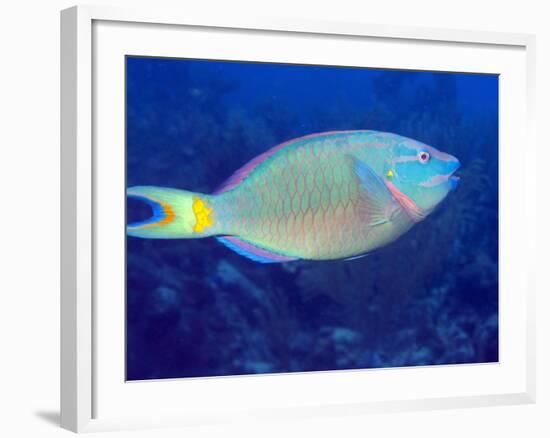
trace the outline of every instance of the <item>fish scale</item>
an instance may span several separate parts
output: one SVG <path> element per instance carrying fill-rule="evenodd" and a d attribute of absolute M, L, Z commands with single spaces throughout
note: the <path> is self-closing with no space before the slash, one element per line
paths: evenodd
<path fill-rule="evenodd" d="M 190 238 L 220 236 L 220 241 L 240 254 L 260 262 L 278 262 L 300 259 L 324 260 L 354 257 L 390 243 L 430 213 L 456 184 L 457 179 L 451 176 L 459 164 L 458 159 L 417 141 L 393 134 L 373 131 L 340 131 L 307 136 L 281 144 L 261 154 L 237 171 L 212 196 L 183 190 L 144 186 L 128 188 L 128 196 L 143 200 L 153 206 L 153 217 L 140 223 L 127 225 L 128 234 L 139 237 L 166 238 Z M 420 151 L 433 159 L 426 165 L 419 162 Z"/>
<path fill-rule="evenodd" d="M 360 226 L 360 220 L 344 221 L 342 217 L 350 218 L 357 217 L 357 206 L 353 203 L 342 203 L 342 211 L 336 209 L 343 199 L 347 199 L 351 196 L 358 197 L 354 175 L 349 175 L 345 180 L 341 172 L 334 172 L 335 166 L 347 165 L 342 160 L 334 161 L 329 159 L 326 148 L 334 146 L 329 142 L 318 142 L 309 149 L 298 147 L 294 153 L 287 151 L 289 155 L 285 158 L 273 157 L 271 165 L 265 172 L 258 171 L 255 175 L 251 175 L 236 188 L 233 193 L 228 192 L 226 204 L 222 204 L 221 211 L 226 210 L 228 216 L 237 217 L 250 214 L 251 206 L 260 205 L 262 220 L 258 220 L 251 214 L 251 221 L 245 229 L 242 222 L 236 222 L 236 228 L 227 230 L 234 235 L 244 235 L 266 248 L 275 248 L 287 254 L 291 254 L 294 241 L 300 241 L 302 237 L 310 257 L 315 257 L 329 248 L 331 254 L 337 255 L 338 248 L 353 246 L 354 242 L 346 240 L 346 235 L 339 231 L 342 226 Z M 281 206 L 283 199 L 300 199 L 300 210 L 296 211 L 293 204 L 292 214 L 284 215 Z M 232 202 L 234 197 L 245 192 L 250 201 L 241 204 Z M 297 177 L 302 177 L 304 190 L 300 192 L 294 183 Z M 285 163 L 296 163 L 300 161 L 299 166 L 288 165 L 283 167 Z M 283 181 L 283 184 L 269 184 L 270 181 Z"/>

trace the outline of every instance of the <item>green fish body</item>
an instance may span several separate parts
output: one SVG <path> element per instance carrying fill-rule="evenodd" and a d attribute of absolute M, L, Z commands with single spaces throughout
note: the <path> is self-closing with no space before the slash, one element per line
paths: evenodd
<path fill-rule="evenodd" d="M 278 145 L 257 157 L 240 169 L 211 196 L 181 190 L 142 186 L 128 189 L 128 196 L 148 202 L 153 207 L 153 217 L 147 221 L 128 225 L 128 234 L 139 237 L 162 238 L 194 238 L 215 236 L 228 247 L 258 262 L 281 262 L 299 259 L 322 260 L 354 258 L 386 245 L 396 239 L 429 214 L 456 184 L 457 179 L 451 175 L 460 166 L 456 158 L 416 141 L 393 134 L 371 131 L 341 131 L 306 136 Z"/>

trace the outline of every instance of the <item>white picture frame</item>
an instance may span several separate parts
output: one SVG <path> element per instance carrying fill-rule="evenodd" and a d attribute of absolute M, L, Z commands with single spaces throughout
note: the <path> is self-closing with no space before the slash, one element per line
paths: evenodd
<path fill-rule="evenodd" d="M 187 11 L 139 10 L 78 5 L 61 12 L 61 251 L 61 427 L 77 432 L 212 423 L 223 421 L 304 417 L 314 415 L 335 415 L 528 403 L 535 401 L 535 320 L 532 251 L 536 235 L 534 216 L 510 205 L 518 199 L 528 206 L 535 206 L 535 174 L 520 157 L 509 155 L 505 146 L 521 138 L 523 150 L 532 158 L 536 153 L 533 135 L 534 75 L 535 38 L 531 35 L 376 25 L 361 23 L 316 22 L 303 19 L 285 19 L 246 17 L 241 14 L 231 17 L 195 16 Z M 114 327 L 117 334 L 124 323 L 118 302 L 97 298 L 106 282 L 120 283 L 102 267 L 106 263 L 119 264 L 120 246 L 110 248 L 109 230 L 104 226 L 98 205 L 110 206 L 104 186 L 117 186 L 117 172 L 123 173 L 119 136 L 105 137 L 102 117 L 110 117 L 116 124 L 119 116 L 104 115 L 104 99 L 118 99 L 118 104 L 108 106 L 115 112 L 120 109 L 120 79 L 116 60 L 109 66 L 109 59 L 119 59 L 129 46 L 124 34 L 132 34 L 132 54 L 142 43 L 144 51 L 183 50 L 176 46 L 170 49 L 164 34 L 186 28 L 180 38 L 190 38 L 185 32 L 199 31 L 206 39 L 192 50 L 191 57 L 203 50 L 206 58 L 219 52 L 216 44 L 208 45 L 209 34 L 233 31 L 236 38 L 249 41 L 262 37 L 262 51 L 271 50 L 271 56 L 283 61 L 293 53 L 278 54 L 275 48 L 278 38 L 334 39 L 336 45 L 391 43 L 405 55 L 405 47 L 442 53 L 450 46 L 465 54 L 420 61 L 404 56 L 399 67 L 446 69 L 453 71 L 481 70 L 505 75 L 501 111 L 501 190 L 506 192 L 500 214 L 504 222 L 500 235 L 504 245 L 504 262 L 514 267 L 513 272 L 501 272 L 500 282 L 514 294 L 504 294 L 500 313 L 501 335 L 515 333 L 513 340 L 500 339 L 505 355 L 495 367 L 462 365 L 447 367 L 418 367 L 414 370 L 399 369 L 344 373 L 333 372 L 229 378 L 187 379 L 186 394 L 216 394 L 216 401 L 175 402 L 180 381 L 129 383 L 120 380 L 119 357 L 114 349 L 120 347 L 118 334 L 107 340 L 104 332 Z M 291 404 L 277 388 L 300 387 L 303 391 L 324 386 L 323 394 L 312 393 L 310 397 L 296 395 Z M 457 380 L 455 390 L 434 382 L 434 388 L 406 388 L 412 379 L 419 382 Z M 369 397 L 350 391 L 367 380 L 374 395 Z M 115 157 L 108 161 L 96 150 L 107 143 Z M 113 79 L 112 89 L 103 92 L 101 81 L 106 74 Z M 509 184 L 508 165 L 516 162 L 515 185 Z M 513 229 L 521 220 L 523 224 L 521 241 L 514 240 Z M 470 51 L 477 51 L 470 67 L 460 59 Z M 246 401 L 258 394 L 258 386 L 268 400 Z M 146 28 L 152 33 L 147 36 L 148 48 L 139 35 Z M 139 398 L 167 402 L 140 405 Z M 232 407 L 228 394 L 242 393 Z M 380 56 L 376 66 L 386 66 L 388 62 Z M 233 49 L 231 56 L 238 60 L 243 54 Z M 112 354 L 117 356 L 111 364 L 103 360 Z M 400 389 L 388 389 L 390 380 Z M 478 382 L 476 391 L 467 382 Z M 250 44 L 250 57 L 257 49 Z M 120 126 L 112 126 L 113 132 L 120 132 Z"/>

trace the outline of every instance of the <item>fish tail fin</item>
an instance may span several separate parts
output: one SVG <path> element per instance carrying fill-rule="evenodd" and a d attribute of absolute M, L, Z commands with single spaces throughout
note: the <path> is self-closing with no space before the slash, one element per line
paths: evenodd
<path fill-rule="evenodd" d="M 211 204 L 212 196 L 176 189 L 151 186 L 137 186 L 126 189 L 128 198 L 144 202 L 152 208 L 152 216 L 148 219 L 138 222 L 127 224 L 127 234 L 134 237 L 163 239 L 180 238 L 196 238 L 214 235 L 215 212 Z"/>

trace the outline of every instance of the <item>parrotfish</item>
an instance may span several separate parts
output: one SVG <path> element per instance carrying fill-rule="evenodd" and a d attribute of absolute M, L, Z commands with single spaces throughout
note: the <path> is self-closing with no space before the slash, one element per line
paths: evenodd
<path fill-rule="evenodd" d="M 128 188 L 127 196 L 150 204 L 153 217 L 127 226 L 127 234 L 136 237 L 165 239 L 215 237 L 230 249 L 257 262 L 270 263 L 303 259 L 316 260 L 353 259 L 367 254 L 392 242 L 430 214 L 457 185 L 458 177 L 452 175 L 461 166 L 457 158 L 418 141 L 395 134 L 375 131 L 360 130 L 356 131 L 337 131 L 308 135 L 279 144 L 256 157 L 239 169 L 211 195 L 172 188 L 141 186 Z"/>

